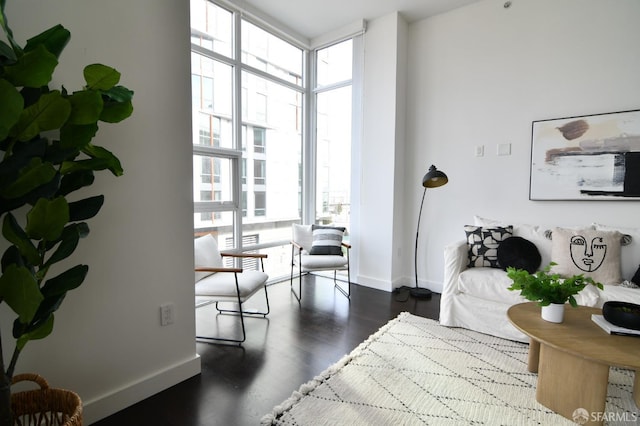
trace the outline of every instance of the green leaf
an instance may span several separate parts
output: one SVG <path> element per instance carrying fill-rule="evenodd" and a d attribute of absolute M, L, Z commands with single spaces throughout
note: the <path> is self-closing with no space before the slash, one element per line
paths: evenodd
<path fill-rule="evenodd" d="M 127 118 L 132 115 L 133 110 L 133 106 L 131 101 L 121 102 L 105 102 L 103 110 L 99 120 L 110 123 L 116 123 L 121 121 Z"/>
<path fill-rule="evenodd" d="M 98 127 L 97 123 L 93 123 L 84 125 L 75 125 L 68 123 L 61 128 L 60 135 L 61 148 L 74 148 L 79 150 L 85 147 L 91 141 L 98 131 Z"/>
<path fill-rule="evenodd" d="M 0 260 L 1 266 L 1 271 L 3 271 L 11 265 L 14 264 L 18 266 L 25 266 L 24 260 L 18 249 L 15 245 L 10 245 L 5 251 Z"/>
<path fill-rule="evenodd" d="M 83 187 L 91 186 L 95 178 L 94 174 L 92 170 L 79 170 L 81 171 L 71 172 L 63 176 L 60 184 L 60 188 L 57 194 L 65 196 Z"/>
<path fill-rule="evenodd" d="M 38 45 L 42 45 L 57 58 L 58 58 L 71 38 L 70 32 L 61 25 L 58 24 L 34 37 L 30 38 L 25 45 L 24 51 L 28 52 L 36 49 Z"/>
<path fill-rule="evenodd" d="M 80 223 L 72 224 L 66 227 L 63 232 L 60 239 L 60 244 L 56 250 L 49 259 L 45 262 L 44 266 L 48 267 L 70 256 L 75 250 L 78 244 L 80 238 L 84 238 L 90 232 L 87 224 L 83 222 Z"/>
<path fill-rule="evenodd" d="M 120 162 L 118 158 L 112 153 L 108 150 L 102 147 L 96 146 L 89 144 L 82 151 L 87 155 L 94 159 L 98 159 L 103 160 L 109 170 L 116 176 L 120 176 L 124 173 Z"/>
<path fill-rule="evenodd" d="M 47 320 L 43 322 L 35 329 L 26 333 L 22 334 L 17 340 L 16 345 L 16 350 L 21 351 L 28 341 L 42 339 L 50 335 L 53 329 L 54 321 L 54 316 L 50 315 Z"/>
<path fill-rule="evenodd" d="M 103 91 L 103 95 L 116 102 L 124 102 L 131 101 L 133 97 L 134 93 L 133 91 L 123 86 L 115 86 L 107 91 Z"/>
<path fill-rule="evenodd" d="M 42 185 L 47 183 L 56 177 L 56 171 L 51 163 L 42 163 L 41 158 L 32 158 L 28 166 L 22 170 L 16 180 L 5 187 L 0 191 L 0 195 L 6 198 L 16 198 L 26 194 Z"/>
<path fill-rule="evenodd" d="M 33 239 L 42 239 L 46 241 L 53 241 L 59 238 L 65 226 L 69 221 L 69 209 L 67 201 L 64 197 L 57 197 L 56 199 L 48 200 L 43 198 L 39 199 L 33 207 L 27 214 L 27 222 L 26 231 L 28 236 Z"/>
<path fill-rule="evenodd" d="M 16 124 L 21 114 L 24 104 L 24 100 L 13 84 L 4 79 L 0 79 L 0 140 L 5 139 L 9 134 L 10 129 Z"/>
<path fill-rule="evenodd" d="M 100 195 L 69 203 L 69 217 L 70 222 L 74 222 L 89 219 L 97 215 L 104 202 L 104 195 Z"/>
<path fill-rule="evenodd" d="M 108 169 L 109 165 L 106 159 L 95 158 L 95 159 L 72 161 L 67 161 L 63 162 L 60 170 L 63 175 L 71 173 L 75 173 L 87 171 L 96 171 Z"/>
<path fill-rule="evenodd" d="M 0 296 L 11 308 L 18 315 L 21 323 L 27 324 L 32 320 L 40 304 L 44 297 L 40 291 L 37 281 L 27 268 L 14 265 L 10 265 L 0 278 Z"/>
<path fill-rule="evenodd" d="M 121 75 L 118 71 L 113 68 L 100 64 L 92 64 L 85 67 L 84 72 L 84 77 L 87 84 L 87 88 L 97 90 L 107 91 L 113 87 L 119 82 Z"/>
<path fill-rule="evenodd" d="M 48 85 L 51 80 L 54 71 L 58 63 L 56 56 L 50 52 L 42 45 L 37 45 L 34 49 L 19 56 L 15 64 L 5 66 L 5 78 L 10 81 L 16 86 L 21 87 L 29 87 L 36 88 Z"/>
<path fill-rule="evenodd" d="M 42 294 L 47 298 L 63 295 L 67 292 L 80 286 L 83 282 L 87 274 L 89 269 L 87 265 L 77 265 L 72 268 L 55 277 L 48 280 L 46 282 L 42 289 Z"/>
<path fill-rule="evenodd" d="M 4 57 L 7 58 L 10 62 L 14 62 L 18 59 L 15 53 L 11 47 L 2 41 L 0 39 L 0 57 Z"/>
<path fill-rule="evenodd" d="M 69 101 L 63 97 L 59 91 L 52 91 L 52 92 L 42 95 L 36 103 L 23 110 L 19 121 L 14 128 L 15 133 L 11 133 L 22 141 L 28 141 L 43 131 L 58 129 L 65 123 L 69 116 L 71 111 L 71 106 Z"/>
<path fill-rule="evenodd" d="M 7 18 L 5 12 L 5 8 L 6 0 L 0 0 L 0 25 L 3 29 L 5 34 L 13 49 L 17 55 L 22 55 L 22 50 L 19 45 L 15 42 L 11 28 L 9 27 Z"/>
<path fill-rule="evenodd" d="M 83 91 L 79 91 L 74 93 L 68 98 L 71 104 L 71 113 L 69 117 L 69 123 L 79 125 L 86 125 L 96 123 L 100 118 L 104 103 L 103 102 L 100 92 L 91 90 L 87 90 Z"/>
<path fill-rule="evenodd" d="M 5 239 L 17 247 L 22 255 L 33 265 L 37 265 L 40 264 L 40 256 L 36 248 L 28 237 L 26 233 L 17 222 L 15 218 L 11 213 L 7 213 L 4 218 L 3 222 L 2 233 Z"/>

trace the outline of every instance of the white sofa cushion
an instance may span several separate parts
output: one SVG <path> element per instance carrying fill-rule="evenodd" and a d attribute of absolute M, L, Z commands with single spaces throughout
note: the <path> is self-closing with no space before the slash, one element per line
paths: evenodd
<path fill-rule="evenodd" d="M 513 283 L 503 270 L 495 268 L 482 267 L 480 268 L 468 268 L 459 275 L 458 286 L 459 291 L 478 298 L 495 301 L 507 304 L 512 304 L 521 303 L 527 301 L 516 291 L 509 291 L 508 287 Z"/>
<path fill-rule="evenodd" d="M 600 291 L 600 298 L 597 305 L 598 307 L 602 307 L 603 304 L 608 301 L 620 301 L 638 304 L 640 304 L 640 288 L 630 288 L 619 286 L 608 285 L 604 287 L 604 290 Z"/>

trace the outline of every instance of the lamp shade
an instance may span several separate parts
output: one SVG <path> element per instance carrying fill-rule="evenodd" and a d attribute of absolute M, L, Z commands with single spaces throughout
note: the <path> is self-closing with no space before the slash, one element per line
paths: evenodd
<path fill-rule="evenodd" d="M 431 165 L 428 172 L 423 178 L 422 183 L 423 187 L 428 188 L 432 188 L 439 187 L 444 185 L 448 182 L 448 178 L 445 173 L 439 170 L 433 165 Z"/>

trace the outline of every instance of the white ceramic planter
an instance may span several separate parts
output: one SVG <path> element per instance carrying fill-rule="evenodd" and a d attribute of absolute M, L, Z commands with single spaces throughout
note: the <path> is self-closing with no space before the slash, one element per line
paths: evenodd
<path fill-rule="evenodd" d="M 547 306 L 543 306 L 541 309 L 541 315 L 544 320 L 555 323 L 562 323 L 563 321 L 565 308 L 565 304 L 553 304 L 553 303 Z"/>

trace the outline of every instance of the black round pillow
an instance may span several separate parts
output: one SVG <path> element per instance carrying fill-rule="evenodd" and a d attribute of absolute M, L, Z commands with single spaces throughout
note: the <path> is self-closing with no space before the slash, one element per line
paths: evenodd
<path fill-rule="evenodd" d="M 498 264 L 504 271 L 508 267 L 513 267 L 517 269 L 522 269 L 532 273 L 537 271 L 541 263 L 541 256 L 535 244 L 524 238 L 516 236 L 512 236 L 502 241 L 499 245 L 497 251 Z"/>

